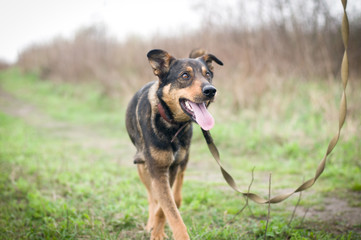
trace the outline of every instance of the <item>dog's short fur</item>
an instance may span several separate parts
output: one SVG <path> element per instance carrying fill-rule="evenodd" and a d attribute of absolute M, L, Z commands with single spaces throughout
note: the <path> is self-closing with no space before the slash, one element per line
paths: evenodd
<path fill-rule="evenodd" d="M 196 120 L 188 101 L 199 105 L 208 106 L 215 96 L 216 90 L 212 85 L 213 71 L 212 61 L 224 65 L 215 55 L 207 54 L 203 51 L 194 51 L 190 54 L 190 58 L 182 59 L 176 59 L 163 50 L 152 50 L 147 55 L 151 66 L 158 80 L 147 84 L 135 94 L 128 106 L 126 117 L 126 125 L 128 133 L 137 150 L 134 160 L 137 165 L 140 178 L 146 187 L 148 193 L 149 209 L 149 215 L 146 230 L 151 231 L 151 239 L 162 239 L 166 236 L 164 232 L 165 221 L 167 220 L 176 240 L 190 239 L 178 209 L 181 204 L 181 191 L 184 173 L 188 161 L 190 144 L 192 135 L 192 126 L 191 121 Z M 204 106 L 201 111 L 206 111 Z"/>

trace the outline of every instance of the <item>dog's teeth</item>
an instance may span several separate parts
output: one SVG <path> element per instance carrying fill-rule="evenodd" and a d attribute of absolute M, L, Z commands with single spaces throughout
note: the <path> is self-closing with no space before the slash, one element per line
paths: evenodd
<path fill-rule="evenodd" d="M 187 100 L 185 103 L 185 104 L 188 109 L 193 111 L 192 107 L 191 106 Z"/>

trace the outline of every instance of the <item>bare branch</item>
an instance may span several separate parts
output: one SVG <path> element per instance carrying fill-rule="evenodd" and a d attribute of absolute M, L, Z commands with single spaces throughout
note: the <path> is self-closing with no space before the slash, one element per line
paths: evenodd
<path fill-rule="evenodd" d="M 237 216 L 241 214 L 248 205 L 249 208 L 248 201 L 248 197 L 245 197 L 246 201 L 245 205 L 236 213 L 234 217 L 225 224 L 225 226 L 233 222 Z M 248 187 L 248 192 L 246 193 L 249 193 L 254 180 L 254 172 L 255 166 L 252 170 L 252 178 L 250 183 Z M 250 208 L 249 209 L 250 211 L 252 215 L 253 215 L 253 214 Z"/>
<path fill-rule="evenodd" d="M 269 181 L 269 193 L 268 200 L 269 198 L 268 207 L 268 212 L 266 225 L 265 230 L 264 239 L 266 240 L 267 238 L 267 233 L 269 221 L 270 216 L 271 204 L 270 206 L 271 202 L 270 204 L 271 194 L 271 174 L 270 172 Z"/>
<path fill-rule="evenodd" d="M 289 228 L 294 218 L 296 210 L 298 207 L 300 203 L 302 196 L 302 190 L 299 194 L 299 197 L 297 202 L 294 208 L 292 215 L 288 224 L 288 226 Z M 303 181 L 304 183 L 304 178 Z"/>
<path fill-rule="evenodd" d="M 305 218 L 309 210 L 309 208 L 307 208 L 303 217 L 301 221 L 300 226 L 302 226 Z"/>
<path fill-rule="evenodd" d="M 252 172 L 252 177 L 249 187 L 248 185 L 248 189 L 247 193 L 250 193 L 250 190 L 254 180 L 254 171 L 255 167 L 253 167 Z M 249 200 L 247 196 L 246 201 L 246 203 L 250 212 L 252 217 L 254 217 L 254 215 L 249 205 L 248 204 L 248 200 Z"/>

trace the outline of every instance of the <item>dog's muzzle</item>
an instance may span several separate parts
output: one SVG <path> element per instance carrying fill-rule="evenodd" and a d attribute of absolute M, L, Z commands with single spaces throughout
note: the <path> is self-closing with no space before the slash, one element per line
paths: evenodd
<path fill-rule="evenodd" d="M 215 95 L 217 91 L 215 87 L 209 84 L 208 84 L 204 86 L 202 90 L 203 95 L 209 99 L 213 98 Z"/>

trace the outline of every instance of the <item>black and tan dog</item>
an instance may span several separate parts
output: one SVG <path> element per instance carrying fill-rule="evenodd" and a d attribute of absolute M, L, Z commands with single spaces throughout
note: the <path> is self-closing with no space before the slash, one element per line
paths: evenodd
<path fill-rule="evenodd" d="M 196 122 L 205 130 L 212 128 L 214 124 L 213 118 L 207 110 L 207 106 L 214 100 L 216 89 L 212 84 L 213 70 L 212 62 L 223 65 L 221 61 L 213 55 L 207 54 L 201 50 L 193 51 L 188 59 L 176 59 L 163 50 L 153 50 L 146 54 L 158 80 L 147 84 L 135 94 L 128 106 L 126 120 L 126 125 L 128 133 L 137 150 L 134 161 L 138 167 L 138 172 L 141 180 L 147 188 L 149 205 L 149 217 L 146 228 L 151 234 L 151 239 L 162 239 L 166 236 L 164 232 L 164 226 L 167 219 L 176 240 L 190 239 L 186 228 L 178 209 L 181 203 L 181 191 L 184 173 L 188 161 L 190 144 L 192 135 L 192 121 Z"/>

